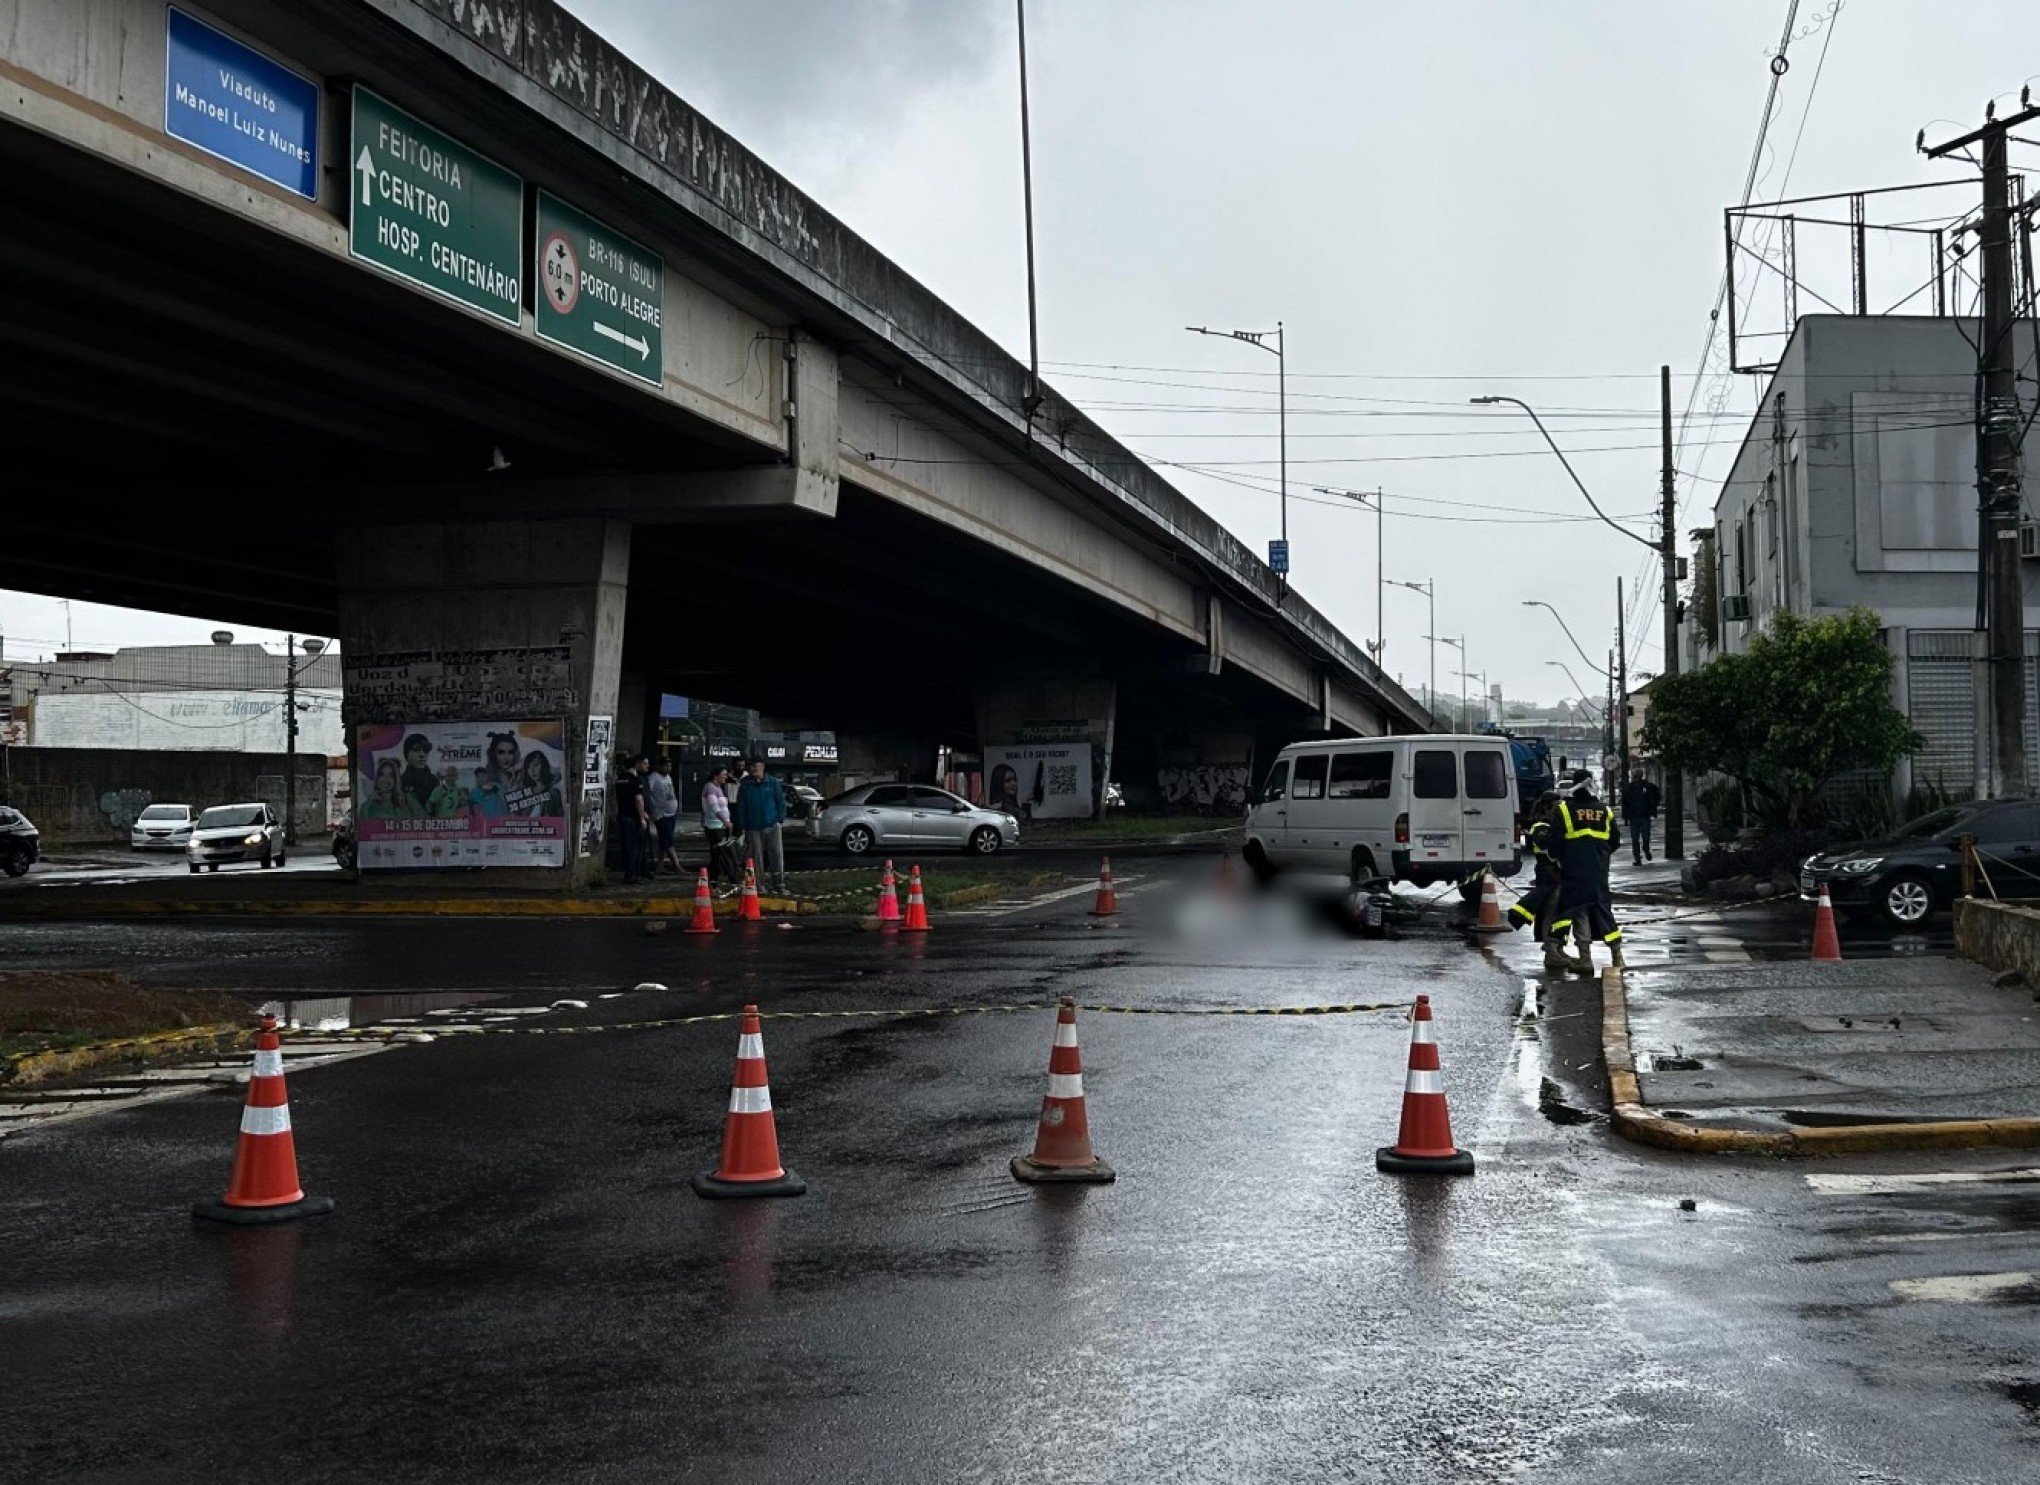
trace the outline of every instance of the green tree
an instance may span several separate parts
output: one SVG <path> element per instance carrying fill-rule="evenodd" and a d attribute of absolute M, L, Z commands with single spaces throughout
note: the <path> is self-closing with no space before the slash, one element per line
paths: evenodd
<path fill-rule="evenodd" d="M 1741 655 L 1725 655 L 1694 671 L 1656 682 L 1644 740 L 1668 765 L 1691 774 L 1718 772 L 1736 781 L 1756 818 L 1791 829 L 1814 823 L 1814 797 L 1825 783 L 1852 770 L 1888 770 L 1921 744 L 1918 735 L 1890 700 L 1894 662 L 1873 612 L 1858 607 L 1844 615 L 1810 619 L 1780 613 Z"/>

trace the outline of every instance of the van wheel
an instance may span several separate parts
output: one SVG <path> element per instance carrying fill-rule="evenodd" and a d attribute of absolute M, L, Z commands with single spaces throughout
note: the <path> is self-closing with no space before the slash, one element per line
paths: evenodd
<path fill-rule="evenodd" d="M 1249 841 L 1244 848 L 1242 854 L 1245 861 L 1256 881 L 1264 885 L 1270 882 L 1276 874 L 1277 869 L 1259 842 Z"/>
<path fill-rule="evenodd" d="M 1355 849 L 1352 857 L 1351 884 L 1356 887 L 1380 875 L 1370 851 L 1364 847 Z"/>

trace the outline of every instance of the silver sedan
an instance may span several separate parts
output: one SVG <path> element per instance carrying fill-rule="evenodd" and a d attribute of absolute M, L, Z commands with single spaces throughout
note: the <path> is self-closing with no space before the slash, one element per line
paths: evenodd
<path fill-rule="evenodd" d="M 947 791 L 927 785 L 892 783 L 862 784 L 828 801 L 821 813 L 819 835 L 836 842 L 851 855 L 864 855 L 876 849 L 910 845 L 964 850 L 976 855 L 991 855 L 1018 841 L 1018 822 L 1012 815 L 975 805 Z"/>

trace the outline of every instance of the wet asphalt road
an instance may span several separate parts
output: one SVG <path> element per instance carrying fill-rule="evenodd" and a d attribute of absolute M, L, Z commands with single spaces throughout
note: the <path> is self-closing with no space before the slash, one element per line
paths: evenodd
<path fill-rule="evenodd" d="M 1080 1002 L 1206 1008 L 1434 999 L 1456 1129 L 1481 1162 L 1472 1181 L 1415 1183 L 1376 1175 L 1370 1152 L 1394 1134 L 1408 1030 L 1395 1011 L 1307 1017 L 1084 1014 L 1080 1023 L 1093 1134 L 1121 1180 L 1105 1188 L 1020 1188 L 1005 1163 L 1031 1141 L 1053 1017 L 1036 1009 L 921 1019 L 774 1019 L 765 1033 L 783 1153 L 811 1193 L 787 1202 L 702 1203 L 686 1182 L 714 1159 L 735 1034 L 728 1022 L 625 1031 L 456 1037 L 305 1072 L 290 1087 L 306 1187 L 337 1198 L 337 1216 L 269 1231 L 214 1230 L 185 1214 L 225 1180 L 237 1100 L 210 1093 L 19 1135 L 0 1146 L 0 1479 L 1091 1481 L 2017 1481 L 2040 1469 L 2038 1183 L 1965 1179 L 2040 1163 L 2008 1152 L 1804 1162 L 1701 1162 L 1629 1148 L 1564 1108 L 1592 1097 L 1590 986 L 1549 987 L 1539 1036 L 1519 1029 L 1528 945 L 1475 953 L 1438 925 L 1383 944 L 1198 905 L 1175 886 L 1198 862 L 1147 862 L 1116 926 L 1095 926 L 1079 898 L 1004 917 L 951 918 L 918 942 L 816 925 L 694 941 L 624 923 L 9 925 L 16 962 L 125 963 L 161 980 L 278 990 L 499 988 L 513 1001 L 589 998 L 534 1027 L 665 1018 L 757 1000 L 778 1011 Z M 1733 922 L 1638 930 L 1646 955 L 1673 933 L 1734 940 Z M 1950 1276 L 2027 1274 L 1976 1296 Z M 1893 1190 L 1892 1173 L 1964 1177 Z M 599 1000 L 643 978 L 669 989 Z"/>

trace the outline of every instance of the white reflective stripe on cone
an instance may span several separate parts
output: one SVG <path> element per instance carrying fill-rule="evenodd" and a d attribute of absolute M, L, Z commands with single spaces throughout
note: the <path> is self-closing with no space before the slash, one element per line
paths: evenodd
<path fill-rule="evenodd" d="M 1054 1099 L 1075 1099 L 1084 1097 L 1082 1075 L 1050 1073 L 1048 1097 Z"/>
<path fill-rule="evenodd" d="M 258 1050 L 254 1053 L 253 1070 L 253 1077 L 281 1077 L 284 1071 L 282 1054 L 280 1050 Z"/>
<path fill-rule="evenodd" d="M 1411 1040 L 1413 1044 L 1432 1044 L 1435 1040 L 1433 1033 L 1433 1022 L 1426 1020 L 1412 1021 L 1413 1031 Z"/>
<path fill-rule="evenodd" d="M 1052 1044 L 1057 1047 L 1078 1047 L 1075 1024 L 1058 1022 Z"/>
<path fill-rule="evenodd" d="M 1410 1069 L 1407 1075 L 1405 1093 L 1428 1094 L 1443 1094 L 1441 1074 L 1436 1070 Z"/>
<path fill-rule="evenodd" d="M 771 1105 L 769 1087 L 732 1087 L 728 1112 L 743 1114 L 771 1113 Z"/>
<path fill-rule="evenodd" d="M 292 1129 L 288 1104 L 272 1106 L 244 1106 L 240 1128 L 242 1134 L 266 1136 L 288 1132 Z"/>
<path fill-rule="evenodd" d="M 758 1033 L 740 1034 L 739 1047 L 736 1055 L 739 1060 L 762 1060 L 764 1056 L 762 1045 L 762 1035 Z"/>

